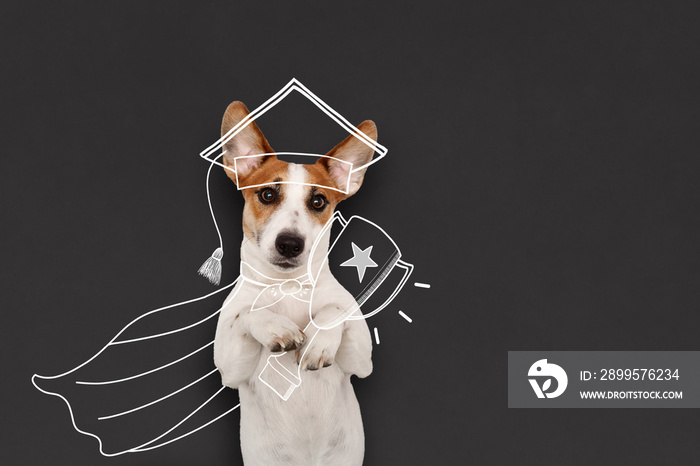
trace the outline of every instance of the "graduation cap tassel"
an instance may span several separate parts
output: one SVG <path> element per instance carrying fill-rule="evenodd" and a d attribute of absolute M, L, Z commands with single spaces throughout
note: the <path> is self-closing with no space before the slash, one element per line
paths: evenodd
<path fill-rule="evenodd" d="M 211 215 L 219 240 L 220 247 L 217 248 L 213 253 L 201 266 L 198 271 L 199 275 L 203 276 L 213 284 L 218 286 L 220 283 L 222 272 L 222 266 L 221 261 L 223 257 L 223 247 L 221 234 L 214 213 L 212 206 L 209 185 L 210 175 L 215 163 L 211 163 L 208 169 L 206 179 L 206 183 L 207 199 Z M 222 153 L 217 159 L 223 155 Z"/>
<path fill-rule="evenodd" d="M 222 269 L 221 260 L 223 256 L 223 252 L 222 248 L 217 248 L 212 255 L 202 265 L 197 272 L 215 285 L 219 285 L 221 279 Z"/>

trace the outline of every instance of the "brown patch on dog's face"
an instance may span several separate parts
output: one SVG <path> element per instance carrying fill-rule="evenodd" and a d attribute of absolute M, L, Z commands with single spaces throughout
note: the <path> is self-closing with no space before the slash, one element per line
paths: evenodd
<path fill-rule="evenodd" d="M 249 175 L 240 179 L 242 186 L 256 186 L 251 188 L 245 188 L 241 189 L 245 202 L 243 220 L 243 227 L 246 237 L 255 239 L 262 230 L 275 210 L 282 204 L 285 199 L 289 178 L 289 164 L 273 156 Z M 348 196 L 346 194 L 322 186 L 333 186 L 333 182 L 325 166 L 318 164 L 301 165 L 306 173 L 306 184 L 318 186 L 304 186 L 304 208 L 295 209 L 295 216 L 306 215 L 319 225 L 323 226 L 329 221 L 338 203 Z M 267 190 L 274 191 L 270 196 L 274 198 L 271 202 L 265 202 L 260 196 Z"/>
<path fill-rule="evenodd" d="M 269 157 L 267 161 L 261 165 L 259 169 L 240 179 L 241 185 L 254 187 L 241 189 L 245 202 L 243 216 L 243 228 L 245 236 L 250 239 L 257 239 L 269 218 L 284 199 L 283 185 L 274 183 L 287 181 L 289 164 L 274 157 Z M 268 189 L 274 190 L 274 201 L 267 203 L 260 198 L 262 192 Z"/>
<path fill-rule="evenodd" d="M 308 198 L 308 209 L 315 221 L 322 225 L 326 224 L 332 215 L 338 203 L 348 196 L 338 191 L 322 187 L 324 186 L 335 186 L 334 182 L 325 166 L 317 162 L 316 164 L 310 165 L 304 165 L 307 175 L 307 182 L 311 185 L 318 185 L 309 187 Z M 318 209 L 314 208 L 313 202 L 315 196 L 321 196 L 327 203 L 323 209 Z"/>
<path fill-rule="evenodd" d="M 258 247 L 271 264 L 287 269 L 303 265 L 309 249 L 330 219 L 338 204 L 349 196 L 332 188 L 337 185 L 326 163 L 319 162 L 305 165 L 291 164 L 280 160 L 273 156 L 268 156 L 251 172 L 243 176 L 239 173 L 238 181 L 241 186 L 252 186 L 241 190 L 245 200 L 243 215 L 243 228 L 245 237 Z M 290 257 L 283 253 L 277 240 L 281 236 L 291 236 L 298 239 L 302 251 L 298 256 Z"/>
<path fill-rule="evenodd" d="M 269 263 L 286 271 L 290 271 L 306 264 L 311 248 L 332 216 L 335 206 L 346 196 L 328 187 L 333 185 L 326 168 L 320 165 L 308 165 L 292 164 L 281 161 L 275 157 L 266 161 L 243 179 L 239 179 L 241 185 L 250 185 L 251 187 L 242 189 L 245 201 L 243 217 L 243 227 L 248 246 L 259 248 L 260 256 L 265 258 Z M 298 252 L 293 254 L 290 248 L 294 248 Z"/>

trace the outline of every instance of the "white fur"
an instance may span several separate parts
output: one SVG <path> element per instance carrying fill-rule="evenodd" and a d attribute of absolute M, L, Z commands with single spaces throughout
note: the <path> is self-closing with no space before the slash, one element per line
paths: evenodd
<path fill-rule="evenodd" d="M 305 204 L 309 187 L 302 184 L 306 182 L 307 174 L 303 166 L 295 164 L 289 164 L 288 177 L 289 184 L 282 185 L 284 190 L 284 200 L 267 221 L 264 229 L 260 236 L 259 244 L 264 261 L 268 264 L 277 255 L 275 240 L 279 232 L 283 230 L 293 231 L 301 236 L 305 241 L 306 245 L 301 255 L 296 258 L 301 265 L 306 266 L 311 244 L 320 232 L 323 226 L 312 220 Z M 256 259 L 261 253 L 251 251 L 252 244 L 249 244 L 241 260 L 248 261 L 253 255 Z M 303 273 L 296 271 L 296 275 Z M 257 271 L 261 269 L 256 267 Z M 259 262 L 255 262 L 262 266 Z"/>
<path fill-rule="evenodd" d="M 350 380 L 352 374 L 365 378 L 372 370 L 371 356 L 372 344 L 369 330 L 364 320 L 347 321 L 332 329 L 319 331 L 300 362 L 302 383 L 286 402 L 257 379 L 271 353 L 270 348 L 279 340 L 302 340 L 301 330 L 310 322 L 308 304 L 292 299 L 286 299 L 277 305 L 251 312 L 251 306 L 261 288 L 242 280 L 231 293 L 236 296 L 221 312 L 215 338 L 214 357 L 224 385 L 238 389 L 241 402 L 241 444 L 244 462 L 247 466 L 305 465 L 361 466 L 364 455 L 364 436 L 360 411 Z M 306 272 L 309 251 L 322 226 L 312 218 L 306 206 L 309 187 L 298 184 L 285 184 L 284 200 L 265 224 L 258 241 L 245 239 L 241 249 L 241 258 L 263 274 L 274 278 L 294 278 Z M 314 294 L 314 321 L 331 320 L 340 305 L 354 298 L 335 280 L 326 264 L 320 273 Z M 281 230 L 293 230 L 304 237 L 305 245 L 300 267 L 290 272 L 270 264 L 275 254 L 275 239 Z M 306 172 L 302 166 L 290 164 L 288 181 L 304 182 Z M 328 249 L 329 238 L 325 237 L 322 242 L 315 260 L 323 259 Z M 309 365 L 323 362 L 332 362 L 331 366 L 308 372 Z M 293 358 L 294 350 L 285 355 Z M 264 277 L 252 277 L 264 282 Z"/>

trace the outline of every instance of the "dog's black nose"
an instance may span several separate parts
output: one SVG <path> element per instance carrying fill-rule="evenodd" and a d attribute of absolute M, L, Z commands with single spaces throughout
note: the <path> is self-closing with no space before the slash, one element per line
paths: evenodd
<path fill-rule="evenodd" d="M 276 248 L 280 255 L 291 258 L 298 256 L 303 251 L 305 243 L 303 238 L 295 235 L 283 233 L 277 236 L 275 243 Z"/>

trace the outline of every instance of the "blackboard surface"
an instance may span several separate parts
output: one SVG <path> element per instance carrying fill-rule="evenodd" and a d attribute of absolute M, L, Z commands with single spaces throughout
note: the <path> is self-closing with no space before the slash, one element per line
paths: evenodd
<path fill-rule="evenodd" d="M 416 268 L 412 280 L 431 284 L 430 290 L 410 286 L 369 324 L 381 330 L 381 344 L 374 347 L 374 374 L 354 383 L 363 414 L 367 439 L 366 465 L 413 464 L 698 464 L 700 427 L 695 410 L 508 410 L 506 396 L 507 350 L 697 350 L 699 346 L 700 195 L 698 151 L 700 144 L 700 35 L 698 2 L 281 2 L 65 2 L 6 2 L 0 16 L 2 79 L 0 202 L 2 213 L 2 426 L 0 462 L 10 465 L 241 465 L 237 413 L 181 441 L 153 451 L 106 458 L 99 454 L 96 440 L 73 431 L 65 404 L 35 390 L 30 381 L 32 373 L 62 373 L 89 358 L 130 321 L 146 311 L 213 291 L 193 273 L 216 246 L 203 187 L 207 165 L 197 154 L 217 139 L 223 110 L 234 99 L 256 107 L 295 77 L 353 123 L 373 119 L 389 155 L 370 168 L 360 193 L 340 206 L 345 215 L 359 214 L 382 224 Z M 212 194 L 227 248 L 224 283 L 236 277 L 242 198 L 222 172 L 212 179 Z M 338 140 L 331 131 L 317 130 L 289 144 L 329 150 Z M 272 145 L 299 132 L 272 124 L 262 127 Z M 414 320 L 410 325 L 397 314 L 399 308 Z"/>

